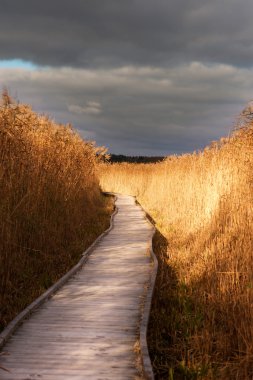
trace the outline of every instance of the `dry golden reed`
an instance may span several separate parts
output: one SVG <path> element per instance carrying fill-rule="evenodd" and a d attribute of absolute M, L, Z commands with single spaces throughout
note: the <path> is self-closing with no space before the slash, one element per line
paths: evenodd
<path fill-rule="evenodd" d="M 150 325 L 149 344 L 154 368 L 158 379 L 253 379 L 253 174 L 253 122 L 248 119 L 246 124 L 229 137 L 213 144 L 200 152 L 178 156 L 167 157 L 164 162 L 153 164 L 103 164 L 100 169 L 100 183 L 104 190 L 135 195 L 138 200 L 153 219 L 158 230 L 154 243 L 160 266 Z"/>
<path fill-rule="evenodd" d="M 0 330 L 6 325 L 8 321 L 61 276 L 77 261 L 81 254 L 101 232 L 105 229 L 109 222 L 109 213 L 111 209 L 111 202 L 101 194 L 97 177 L 97 166 L 99 149 L 95 147 L 92 143 L 83 141 L 73 130 L 70 126 L 58 125 L 45 116 L 41 116 L 33 112 L 29 106 L 13 103 L 6 90 L 3 94 L 0 110 Z"/>

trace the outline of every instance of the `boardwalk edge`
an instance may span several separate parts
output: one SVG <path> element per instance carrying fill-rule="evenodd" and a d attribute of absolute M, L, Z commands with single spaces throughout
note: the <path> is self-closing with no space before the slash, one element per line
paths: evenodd
<path fill-rule="evenodd" d="M 78 272 L 85 263 L 99 241 L 112 230 L 114 223 L 114 216 L 117 214 L 118 210 L 117 206 L 115 204 L 115 209 L 113 213 L 110 218 L 110 224 L 109 228 L 100 235 L 97 238 L 92 244 L 82 255 L 82 257 L 76 265 L 72 268 L 62 277 L 53 285 L 40 296 L 36 299 L 14 318 L 6 327 L 0 334 L 0 349 L 2 349 L 7 341 L 23 321 L 35 310 L 41 305 L 45 302 L 59 289 L 75 274 Z M 113 195 L 116 203 L 117 198 L 116 194 L 110 193 L 105 192 L 104 194 Z"/>
<path fill-rule="evenodd" d="M 153 243 L 152 245 L 154 235 L 156 230 L 154 226 L 147 217 L 147 213 L 139 203 L 138 203 L 143 210 L 147 219 L 148 223 L 152 226 L 152 230 L 149 242 L 149 249 L 153 263 L 153 266 L 150 280 L 146 296 L 140 327 L 140 347 L 143 370 L 144 375 L 146 380 L 154 380 L 154 375 L 149 353 L 147 341 L 147 334 L 150 315 L 152 301 L 155 285 L 158 268 L 158 261 L 156 256 L 153 250 Z"/>

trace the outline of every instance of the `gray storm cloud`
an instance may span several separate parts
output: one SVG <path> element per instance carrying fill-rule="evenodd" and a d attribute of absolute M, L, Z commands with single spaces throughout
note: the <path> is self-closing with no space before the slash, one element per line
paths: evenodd
<path fill-rule="evenodd" d="M 39 64 L 47 65 L 81 67 L 86 66 L 119 66 L 127 64 L 142 65 L 147 63 L 160 66 L 185 61 L 220 62 L 243 66 L 251 65 L 253 58 L 252 40 L 253 30 L 252 18 L 253 10 L 253 2 L 249 0 L 131 0 L 75 0 L 69 1 L 63 0 L 45 1 L 23 0 L 18 2 L 13 0 L 2 0 L 0 18 L 0 58 L 20 58 L 27 59 Z"/>
<path fill-rule="evenodd" d="M 229 133 L 237 116 L 248 101 L 252 99 L 253 47 L 252 43 L 253 25 L 251 18 L 253 11 L 252 0 L 130 0 L 76 0 L 68 1 L 60 0 L 37 2 L 30 0 L 17 1 L 11 0 L 2 0 L 0 16 L 0 59 L 10 59 L 19 58 L 39 65 L 33 70 L 18 68 L 0 68 L 0 83 L 6 87 L 23 102 L 31 103 L 37 111 L 47 113 L 60 122 L 70 122 L 85 136 L 97 140 L 98 144 L 107 145 L 112 152 L 134 154 L 164 154 L 185 152 L 203 147 L 211 141 Z"/>
<path fill-rule="evenodd" d="M 43 111 L 51 115 L 61 122 L 71 122 L 88 137 L 96 140 L 99 144 L 108 146 L 110 150 L 118 153 L 145 154 L 166 154 L 197 149 L 220 136 L 228 134 L 243 106 L 251 96 L 253 82 L 253 69 L 239 68 L 222 64 L 208 66 L 197 62 L 189 64 L 170 68 L 160 68 L 127 66 L 117 69 L 93 69 L 49 68 L 30 71 L 23 69 L 16 70 L 8 69 L 0 69 L 0 80 L 8 83 L 11 90 L 16 89 L 17 97 L 31 104 L 39 111 Z"/>

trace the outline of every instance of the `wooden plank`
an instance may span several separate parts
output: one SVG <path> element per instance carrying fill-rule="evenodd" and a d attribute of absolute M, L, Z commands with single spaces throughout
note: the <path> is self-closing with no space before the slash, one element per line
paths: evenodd
<path fill-rule="evenodd" d="M 145 297 L 145 290 L 149 281 L 152 268 L 151 261 L 148 255 L 148 242 L 152 228 L 147 222 L 144 214 L 140 207 L 136 206 L 132 197 L 126 196 L 118 196 L 117 202 L 118 212 L 114 217 L 114 225 L 109 234 L 97 243 L 83 268 L 77 273 L 51 298 L 46 302 L 23 323 L 3 348 L 7 355 L 0 356 L 0 364 L 9 369 L 11 373 L 0 371 L 0 378 L 4 380 L 32 380 L 39 379 L 43 380 L 116 379 L 136 379 L 140 374 L 135 364 L 136 356 L 134 349 L 134 345 L 139 336 L 139 328 L 141 316 L 141 306 Z"/>

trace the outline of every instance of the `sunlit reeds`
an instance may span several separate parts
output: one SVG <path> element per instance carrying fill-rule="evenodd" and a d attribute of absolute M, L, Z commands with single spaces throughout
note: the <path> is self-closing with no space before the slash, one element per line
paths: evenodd
<path fill-rule="evenodd" d="M 149 340 L 154 368 L 159 378 L 174 379 L 252 379 L 253 373 L 253 191 L 253 121 L 247 120 L 242 127 L 234 132 L 230 137 L 214 143 L 202 151 L 180 156 L 169 156 L 164 162 L 155 164 L 114 164 L 102 165 L 100 172 L 101 186 L 106 190 L 136 195 L 138 200 L 155 221 L 158 231 L 155 241 L 156 254 L 159 254 L 160 267 L 153 307 Z"/>
<path fill-rule="evenodd" d="M 83 141 L 71 127 L 57 124 L 45 116 L 41 116 L 33 112 L 29 106 L 13 103 L 8 94 L 4 92 L 0 109 L 0 329 L 23 308 L 68 270 L 78 259 L 86 247 L 105 229 L 109 222 L 109 200 L 101 194 L 97 178 L 97 149 L 92 143 Z"/>

